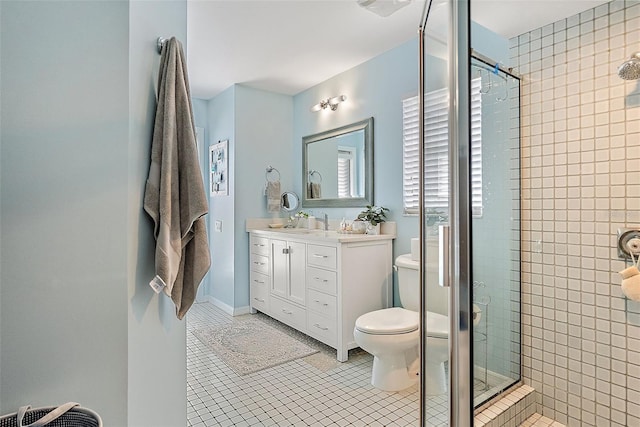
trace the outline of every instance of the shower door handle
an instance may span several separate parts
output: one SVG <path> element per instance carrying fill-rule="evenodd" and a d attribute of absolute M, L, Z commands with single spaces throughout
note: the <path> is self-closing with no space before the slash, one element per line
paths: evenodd
<path fill-rule="evenodd" d="M 439 273 L 439 285 L 443 287 L 450 287 L 450 239 L 449 241 L 450 233 L 450 225 L 439 225 L 439 252 L 438 267 Z"/>

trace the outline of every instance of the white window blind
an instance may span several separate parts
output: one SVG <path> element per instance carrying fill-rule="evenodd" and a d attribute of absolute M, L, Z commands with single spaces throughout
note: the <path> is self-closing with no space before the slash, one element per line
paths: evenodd
<path fill-rule="evenodd" d="M 354 173 L 353 166 L 353 160 L 354 154 L 351 150 L 339 148 L 338 153 L 338 198 L 349 198 L 353 196 L 353 187 L 354 181 L 353 177 Z"/>
<path fill-rule="evenodd" d="M 446 210 L 449 202 L 448 169 L 448 88 L 425 93 L 424 129 L 425 133 L 425 209 Z M 417 214 L 419 210 L 418 198 L 419 194 L 419 139 L 418 96 L 403 100 L 403 190 L 404 210 L 406 214 Z M 472 215 L 482 216 L 482 157 L 481 134 L 481 106 L 480 79 L 472 80 L 471 113 L 471 173 Z"/>

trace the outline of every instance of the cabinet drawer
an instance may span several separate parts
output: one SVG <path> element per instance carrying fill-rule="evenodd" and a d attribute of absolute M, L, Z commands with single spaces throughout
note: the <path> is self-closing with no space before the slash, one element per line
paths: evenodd
<path fill-rule="evenodd" d="M 332 296 L 310 289 L 308 292 L 307 304 L 307 308 L 327 317 L 334 318 L 336 317 L 336 297 Z"/>
<path fill-rule="evenodd" d="M 255 254 L 251 254 L 250 261 L 250 270 L 268 275 L 269 273 L 269 257 L 267 256 Z"/>
<path fill-rule="evenodd" d="M 333 271 L 324 270 L 312 267 L 307 267 L 306 281 L 308 289 L 313 289 L 333 295 L 336 295 L 337 287 L 337 273 Z"/>
<path fill-rule="evenodd" d="M 307 258 L 307 264 L 309 265 L 326 268 L 335 269 L 337 265 L 337 261 L 336 248 L 332 247 L 313 245 L 308 245 Z"/>
<path fill-rule="evenodd" d="M 328 318 L 311 311 L 307 311 L 307 320 L 308 326 L 307 330 L 311 336 L 330 346 L 335 347 L 337 340 L 337 333 L 335 317 L 333 318 Z"/>
<path fill-rule="evenodd" d="M 268 312 L 269 306 L 269 293 L 268 282 L 264 278 L 268 279 L 268 276 L 265 276 L 259 273 L 251 272 L 250 296 L 251 300 L 250 302 L 250 306 L 260 311 L 264 312 Z"/>
<path fill-rule="evenodd" d="M 306 328 L 306 313 L 305 309 L 282 300 L 276 297 L 272 297 L 270 300 L 270 312 L 272 316 L 286 324 L 295 328 L 296 329 L 304 331 Z"/>
<path fill-rule="evenodd" d="M 252 236 L 250 240 L 250 253 L 268 256 L 269 254 L 269 242 L 267 238 L 263 237 L 256 236 Z"/>
<path fill-rule="evenodd" d="M 253 290 L 253 287 L 264 289 L 265 292 L 268 292 L 270 287 L 270 277 L 262 273 L 251 271 L 250 274 L 250 283 Z"/>

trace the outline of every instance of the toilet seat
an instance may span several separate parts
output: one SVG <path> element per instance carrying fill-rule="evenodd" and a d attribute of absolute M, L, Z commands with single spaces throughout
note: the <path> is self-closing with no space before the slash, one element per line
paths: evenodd
<path fill-rule="evenodd" d="M 356 329 L 363 333 L 379 335 L 392 335 L 408 333 L 418 330 L 419 326 L 419 313 L 397 307 L 392 308 L 378 310 L 364 314 L 357 319 L 355 325 Z"/>
<path fill-rule="evenodd" d="M 418 330 L 419 326 L 419 313 L 398 307 L 378 310 L 364 314 L 357 319 L 355 326 L 358 331 L 365 333 L 379 335 L 390 335 L 408 333 Z M 446 316 L 432 312 L 427 312 L 427 336 L 437 338 L 443 338 L 447 339 L 449 335 L 449 321 Z"/>

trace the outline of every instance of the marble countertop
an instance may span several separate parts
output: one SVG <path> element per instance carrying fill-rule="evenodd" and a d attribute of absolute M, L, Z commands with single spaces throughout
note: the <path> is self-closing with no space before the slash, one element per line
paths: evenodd
<path fill-rule="evenodd" d="M 284 238 L 297 238 L 307 240 L 338 242 L 354 242 L 384 240 L 391 240 L 396 238 L 396 226 L 395 222 L 388 222 L 381 224 L 381 234 L 376 235 L 370 234 L 348 234 L 340 233 L 332 228 L 339 225 L 339 222 L 329 221 L 330 230 L 326 231 L 320 228 L 311 229 L 301 228 L 270 228 L 268 224 L 277 223 L 272 219 L 247 219 L 246 231 L 271 237 Z"/>

